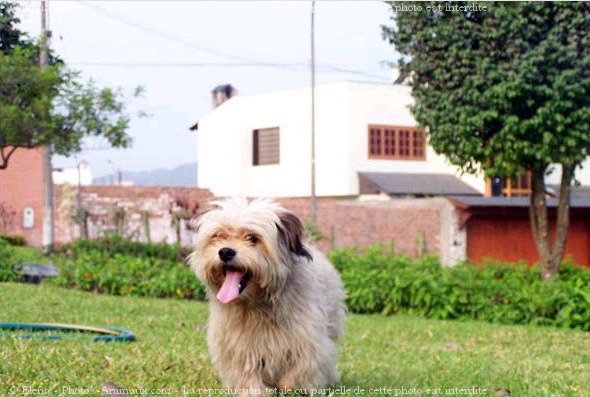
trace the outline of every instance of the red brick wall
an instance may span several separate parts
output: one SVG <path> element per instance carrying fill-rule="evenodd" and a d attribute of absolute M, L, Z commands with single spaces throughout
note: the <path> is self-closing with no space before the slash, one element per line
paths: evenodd
<path fill-rule="evenodd" d="M 317 206 L 318 227 L 324 238 L 315 244 L 324 251 L 339 247 L 354 246 L 365 247 L 374 243 L 392 244 L 398 252 L 413 256 L 426 251 L 432 253 L 440 253 L 441 212 L 443 207 L 448 203 L 443 199 L 402 199 L 387 201 L 361 201 L 350 199 L 318 198 Z M 289 198 L 277 200 L 284 206 L 295 212 L 304 222 L 310 219 L 310 206 L 308 198 Z"/>
<path fill-rule="evenodd" d="M 398 251 L 412 256 L 425 249 L 429 252 L 440 253 L 441 212 L 445 199 L 401 199 L 397 200 L 365 202 L 354 199 L 330 198 L 317 198 L 318 227 L 324 238 L 315 244 L 324 251 L 338 247 L 355 245 L 362 247 L 376 243 L 393 244 Z M 197 203 L 202 206 L 214 196 L 206 189 L 167 187 L 148 187 L 109 185 L 105 186 L 83 186 L 80 191 L 82 204 L 90 213 L 89 222 L 90 237 L 95 238 L 114 228 L 113 215 L 116 207 L 124 207 L 126 214 L 126 232 L 132 238 L 144 240 L 145 235 L 141 212 L 149 210 L 152 241 L 175 242 L 175 237 L 171 223 L 170 207 L 176 199 L 182 199 L 192 204 Z M 0 171 L 0 203 L 14 215 L 10 216 L 4 213 L 0 223 L 1 232 L 26 236 L 29 244 L 38 246 L 42 245 L 43 191 L 43 160 L 41 150 L 19 150 L 12 157 L 8 170 Z M 79 236 L 79 226 L 71 219 L 71 213 L 77 206 L 77 187 L 70 187 L 69 203 L 64 198 L 64 187 L 56 185 L 54 189 L 55 221 L 55 241 L 61 244 Z M 310 219 L 310 209 L 309 198 L 285 198 L 277 200 L 305 221 Z M 22 215 L 24 207 L 32 207 L 35 212 L 35 226 L 31 229 L 22 228 Z M 183 230 L 185 243 L 190 241 L 190 231 Z"/>
<path fill-rule="evenodd" d="M 324 238 L 315 243 L 324 252 L 336 247 L 351 246 L 365 247 L 374 243 L 392 244 L 397 251 L 413 256 L 425 250 L 432 253 L 440 253 L 441 213 L 443 206 L 449 204 L 443 199 L 405 199 L 367 202 L 354 199 L 318 198 L 318 227 Z M 91 213 L 90 237 L 96 237 L 113 228 L 113 211 L 118 205 L 126 208 L 127 231 L 132 238 L 144 239 L 142 222 L 139 213 L 143 210 L 149 209 L 152 241 L 166 241 L 170 243 L 176 241 L 170 223 L 169 205 L 175 198 L 182 198 L 193 203 L 199 203 L 202 207 L 213 197 L 208 190 L 187 188 L 104 186 L 88 186 L 81 189 L 83 206 Z M 309 198 L 284 198 L 278 200 L 282 205 L 291 210 L 305 222 L 310 219 Z M 73 222 L 58 215 L 56 225 L 56 241 L 63 243 L 79 235 L 78 227 Z M 56 187 L 56 208 L 62 201 L 62 187 Z M 186 231 L 183 240 L 186 244 L 191 238 L 190 231 Z"/>
<path fill-rule="evenodd" d="M 24 236 L 30 245 L 42 246 L 43 200 L 43 153 L 41 149 L 17 149 L 10 159 L 7 170 L 0 170 L 0 233 L 14 234 Z M 23 228 L 23 209 L 30 206 L 34 211 L 34 227 L 30 229 Z"/>

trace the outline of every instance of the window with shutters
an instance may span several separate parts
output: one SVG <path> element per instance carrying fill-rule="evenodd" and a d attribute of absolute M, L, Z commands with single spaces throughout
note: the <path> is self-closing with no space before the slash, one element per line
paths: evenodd
<path fill-rule="evenodd" d="M 280 132 L 278 127 L 273 128 L 257 129 L 253 131 L 253 166 L 262 165 L 279 164 L 280 158 Z"/>
<path fill-rule="evenodd" d="M 378 125 L 369 125 L 368 130 L 368 154 L 370 159 L 385 159 L 408 160 L 426 160 L 426 139 L 424 131 L 411 127 L 388 126 Z"/>

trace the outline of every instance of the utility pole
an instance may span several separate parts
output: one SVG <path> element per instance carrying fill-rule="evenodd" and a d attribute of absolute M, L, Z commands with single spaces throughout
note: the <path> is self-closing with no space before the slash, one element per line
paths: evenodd
<path fill-rule="evenodd" d="M 310 209 L 312 222 L 315 227 L 317 224 L 317 215 L 316 192 L 316 186 L 315 141 L 315 0 L 312 0 L 311 11 L 311 192 Z"/>
<path fill-rule="evenodd" d="M 42 242 L 45 252 L 49 253 L 53 250 L 54 238 L 54 223 L 53 200 L 53 186 L 52 173 L 51 146 L 47 145 L 43 150 L 44 176 L 44 203 L 43 226 L 43 238 Z M 47 0 L 40 0 L 41 10 L 41 40 L 39 58 L 39 67 L 43 69 L 48 65 L 48 49 L 50 33 L 47 27 Z"/>

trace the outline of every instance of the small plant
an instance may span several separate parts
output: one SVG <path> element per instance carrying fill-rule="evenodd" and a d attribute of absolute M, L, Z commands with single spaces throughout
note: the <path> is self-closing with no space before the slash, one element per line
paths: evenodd
<path fill-rule="evenodd" d="M 309 240 L 313 242 L 317 242 L 322 240 L 325 238 L 320 229 L 314 223 L 311 219 L 307 219 L 304 223 L 304 228 L 307 236 Z"/>
<path fill-rule="evenodd" d="M 152 242 L 151 238 L 150 219 L 150 212 L 147 210 L 142 210 L 140 213 L 141 218 L 143 225 L 147 243 L 151 243 Z"/>
<path fill-rule="evenodd" d="M 5 241 L 9 244 L 13 246 L 25 246 L 26 244 L 26 239 L 24 236 L 18 235 L 14 235 L 0 234 L 0 240 L 4 240 Z"/>
<path fill-rule="evenodd" d="M 125 208 L 121 206 L 117 206 L 114 210 L 113 215 L 113 221 L 115 228 L 115 233 L 120 236 L 124 236 L 125 226 L 126 213 L 126 209 Z"/>
<path fill-rule="evenodd" d="M 183 225 L 186 230 L 192 230 L 191 220 L 195 217 L 200 206 L 198 202 L 191 203 L 186 200 L 180 199 L 176 199 L 170 206 L 169 211 L 171 218 L 171 226 L 175 233 L 176 239 L 176 243 L 180 245 L 182 241 L 182 231 Z"/>

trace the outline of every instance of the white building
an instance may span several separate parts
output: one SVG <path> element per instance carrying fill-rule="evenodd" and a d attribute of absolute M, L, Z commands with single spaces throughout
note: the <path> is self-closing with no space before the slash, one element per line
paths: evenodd
<path fill-rule="evenodd" d="M 484 194 L 487 188 L 483 176 L 463 175 L 442 156 L 436 154 L 426 141 L 424 133 L 416 128 L 417 124 L 408 107 L 413 103 L 410 87 L 401 85 L 341 82 L 316 86 L 316 192 L 318 196 L 358 196 L 380 194 L 385 197 L 393 195 Z M 238 95 L 233 87 L 226 85 L 212 90 L 213 108 L 190 129 L 198 131 L 198 187 L 210 189 L 217 196 L 243 195 L 248 196 L 288 197 L 309 196 L 311 191 L 311 95 L 309 87 L 254 95 Z M 590 175 L 587 167 L 577 174 L 584 184 L 590 184 Z M 512 187 L 516 195 L 523 194 L 525 190 Z M 555 175 L 547 181 L 553 183 Z"/>
<path fill-rule="evenodd" d="M 410 174 L 435 175 L 440 174 L 458 176 L 465 184 L 457 180 L 452 184 L 463 193 L 477 194 L 485 189 L 483 179 L 467 175 L 460 176 L 456 168 L 447 163 L 444 157 L 437 155 L 425 141 L 424 132 L 416 129 L 416 123 L 408 108 L 412 101 L 409 87 L 397 85 L 341 82 L 316 86 L 316 191 L 319 196 L 355 196 L 365 192 L 361 191 L 363 177 L 382 177 L 381 173 L 404 175 Z M 278 197 L 309 196 L 311 191 L 311 103 L 310 88 L 304 88 L 246 96 L 240 95 L 233 96 L 219 104 L 219 90 L 225 87 L 219 87 L 213 92 L 215 108 L 204 116 L 192 129 L 198 132 L 198 175 L 199 187 L 209 189 L 217 196 L 237 195 Z M 418 194 L 429 192 L 404 192 Z"/>
<path fill-rule="evenodd" d="M 54 168 L 52 174 L 53 182 L 58 185 L 62 184 L 79 185 L 86 186 L 92 184 L 92 173 L 89 167 L 83 164 L 78 167 L 72 167 Z"/>

